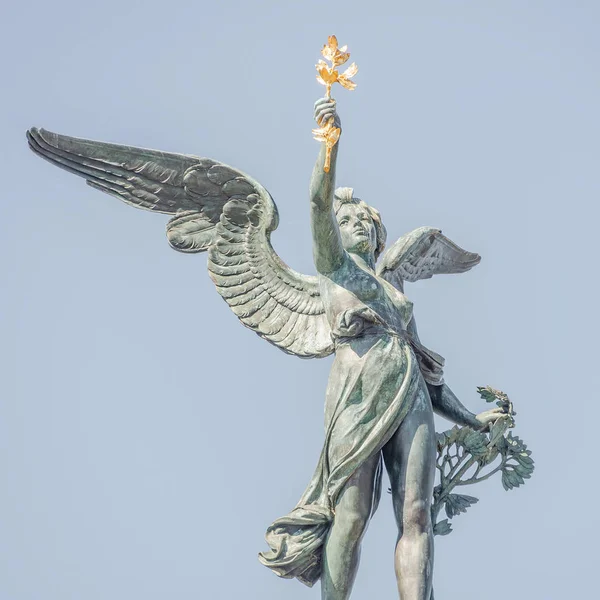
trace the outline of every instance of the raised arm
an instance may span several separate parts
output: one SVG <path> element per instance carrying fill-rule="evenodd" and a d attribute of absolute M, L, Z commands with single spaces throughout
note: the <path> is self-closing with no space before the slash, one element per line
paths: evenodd
<path fill-rule="evenodd" d="M 316 268 L 319 273 L 324 274 L 332 273 L 342 265 L 345 253 L 341 241 L 338 225 L 333 210 L 333 198 L 335 187 L 335 179 L 337 155 L 339 143 L 334 146 L 331 153 L 330 172 L 324 172 L 326 146 L 323 141 L 312 175 L 310 186 L 310 212 L 313 241 L 313 254 Z M 320 128 L 332 119 L 336 127 L 341 127 L 335 108 L 335 101 L 324 98 L 317 101 L 315 105 L 315 119 Z"/>
<path fill-rule="evenodd" d="M 447 384 L 435 385 L 427 383 L 433 409 L 439 415 L 459 425 L 465 425 L 477 430 L 485 429 L 491 424 L 507 412 L 501 408 L 496 408 L 480 413 L 476 415 L 466 408 L 448 386 Z M 414 317 L 413 317 L 407 327 L 408 333 L 415 339 L 420 342 Z"/>

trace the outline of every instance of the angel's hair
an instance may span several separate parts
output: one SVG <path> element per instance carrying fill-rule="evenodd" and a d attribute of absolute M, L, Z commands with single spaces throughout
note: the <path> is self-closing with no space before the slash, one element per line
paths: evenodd
<path fill-rule="evenodd" d="M 359 205 L 365 209 L 372 220 L 375 227 L 376 235 L 376 247 L 374 253 L 375 261 L 378 258 L 385 248 L 387 233 L 382 221 L 380 212 L 359 198 L 355 197 L 353 188 L 349 187 L 338 187 L 334 193 L 334 201 L 333 206 L 335 215 L 339 211 L 342 205 L 347 204 L 354 204 Z"/>

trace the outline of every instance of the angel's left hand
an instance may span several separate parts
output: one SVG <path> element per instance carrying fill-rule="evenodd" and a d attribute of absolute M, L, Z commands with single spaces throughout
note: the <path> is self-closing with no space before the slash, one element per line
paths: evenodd
<path fill-rule="evenodd" d="M 480 413 L 475 417 L 477 421 L 481 426 L 479 431 L 487 431 L 491 425 L 499 419 L 508 415 L 508 410 L 503 407 L 497 407 Z"/>

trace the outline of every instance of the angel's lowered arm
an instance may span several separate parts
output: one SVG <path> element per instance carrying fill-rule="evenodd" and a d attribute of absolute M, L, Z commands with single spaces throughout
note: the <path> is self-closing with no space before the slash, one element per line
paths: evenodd
<path fill-rule="evenodd" d="M 459 425 L 465 425 L 477 429 L 481 429 L 483 423 L 477 419 L 477 416 L 466 408 L 446 384 L 438 385 L 429 384 L 427 384 L 434 411 L 441 416 Z M 408 333 L 419 342 L 418 334 L 414 317 L 409 322 L 407 329 Z"/>
<path fill-rule="evenodd" d="M 325 154 L 325 143 L 322 143 L 310 182 L 310 207 L 311 225 L 313 240 L 313 254 L 316 268 L 319 273 L 324 274 L 332 273 L 340 267 L 344 259 L 344 252 L 337 223 L 333 211 L 333 201 L 338 143 L 333 147 L 329 172 L 324 172 Z M 315 104 L 315 119 L 320 126 L 333 117 L 338 127 L 339 122 L 335 109 L 335 102 L 330 100 L 322 99 Z"/>

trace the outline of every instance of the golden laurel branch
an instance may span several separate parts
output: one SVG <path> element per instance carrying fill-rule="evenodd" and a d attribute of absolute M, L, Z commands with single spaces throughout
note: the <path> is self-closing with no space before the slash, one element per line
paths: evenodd
<path fill-rule="evenodd" d="M 331 89 L 334 83 L 339 82 L 345 89 L 354 90 L 357 84 L 350 79 L 359 71 L 356 63 L 352 63 L 341 75 L 336 68 L 347 62 L 350 56 L 346 46 L 339 47 L 336 35 L 328 36 L 328 42 L 323 48 L 321 53 L 325 60 L 330 62 L 331 66 L 321 59 L 316 66 L 318 74 L 316 78 L 319 83 L 326 86 L 326 98 L 331 99 Z M 326 155 L 324 171 L 329 173 L 330 167 L 331 151 L 337 142 L 341 132 L 340 128 L 335 127 L 332 121 L 321 127 L 312 131 L 315 140 L 326 143 Z"/>

